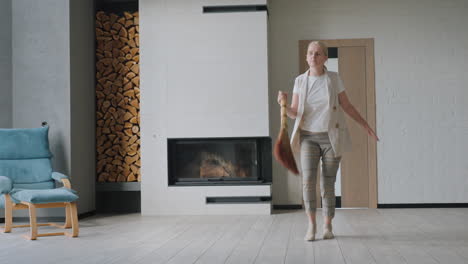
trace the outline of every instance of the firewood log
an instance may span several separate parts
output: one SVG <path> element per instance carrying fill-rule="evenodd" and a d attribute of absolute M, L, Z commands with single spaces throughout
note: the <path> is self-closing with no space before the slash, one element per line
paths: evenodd
<path fill-rule="evenodd" d="M 139 86 L 140 82 L 139 73 L 139 17 L 138 12 L 125 12 L 120 16 L 114 13 L 108 14 L 100 10 L 96 15 L 95 27 L 96 47 L 95 55 L 96 59 L 96 143 L 97 163 L 96 168 L 98 181 L 102 182 L 129 181 L 141 181 L 140 164 L 140 141 L 139 112 L 140 106 L 139 99 L 140 93 Z"/>

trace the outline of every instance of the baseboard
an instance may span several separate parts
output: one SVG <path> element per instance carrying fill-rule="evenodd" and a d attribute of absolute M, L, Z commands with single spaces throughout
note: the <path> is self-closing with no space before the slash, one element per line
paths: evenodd
<path fill-rule="evenodd" d="M 412 204 L 379 204 L 378 203 L 377 208 L 387 209 L 394 208 L 468 208 L 468 203 L 414 203 Z"/>
<path fill-rule="evenodd" d="M 37 222 L 41 223 L 46 222 L 63 222 L 65 221 L 65 217 L 37 217 Z M 87 212 L 79 214 L 78 217 L 79 220 L 92 216 L 96 215 L 96 211 L 89 211 L 91 212 Z M 13 222 L 29 222 L 29 217 L 13 217 Z M 5 219 L 4 218 L 0 218 L 0 223 L 5 223 Z"/>

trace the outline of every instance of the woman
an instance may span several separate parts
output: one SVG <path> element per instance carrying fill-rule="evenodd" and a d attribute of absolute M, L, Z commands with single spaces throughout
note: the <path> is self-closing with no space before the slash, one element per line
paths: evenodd
<path fill-rule="evenodd" d="M 306 59 L 309 66 L 308 70 L 296 78 L 293 93 L 291 105 L 287 107 L 287 115 L 291 118 L 296 120 L 291 138 L 291 146 L 303 178 L 303 196 L 306 213 L 310 222 L 304 240 L 311 241 L 315 240 L 316 228 L 316 203 L 315 199 L 316 193 L 317 170 L 320 158 L 322 159 L 322 170 L 320 182 L 324 222 L 323 239 L 330 239 L 334 237 L 332 230 L 332 222 L 335 212 L 335 184 L 337 172 L 343 151 L 349 150 L 350 144 L 350 139 L 343 112 L 345 112 L 363 127 L 371 137 L 378 141 L 377 135 L 349 101 L 344 88 L 343 83 L 337 73 L 328 71 L 324 65 L 328 58 L 328 48 L 321 42 L 315 41 L 308 44 Z M 278 104 L 283 97 L 287 100 L 287 94 L 280 91 L 278 95 Z"/>

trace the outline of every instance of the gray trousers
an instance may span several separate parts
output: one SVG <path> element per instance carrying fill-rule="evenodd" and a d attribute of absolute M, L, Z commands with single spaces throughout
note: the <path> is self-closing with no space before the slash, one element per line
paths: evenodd
<path fill-rule="evenodd" d="M 316 209 L 316 190 L 317 174 L 320 158 L 322 159 L 322 170 L 320 182 L 323 216 L 328 216 L 333 217 L 335 214 L 335 189 L 336 175 L 338 170 L 341 157 L 334 157 L 334 153 L 327 132 L 321 133 L 313 133 L 305 131 L 301 131 L 300 144 L 300 155 L 303 180 L 303 196 L 306 213 L 315 213 Z"/>

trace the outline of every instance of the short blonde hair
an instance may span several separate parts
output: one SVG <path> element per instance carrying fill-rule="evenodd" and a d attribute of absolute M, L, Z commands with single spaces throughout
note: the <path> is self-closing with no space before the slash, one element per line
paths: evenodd
<path fill-rule="evenodd" d="M 316 45 L 320 46 L 320 47 L 322 50 L 324 54 L 324 55 L 328 57 L 328 48 L 326 44 L 320 41 L 311 41 L 308 45 L 307 47 L 309 48 L 312 45 Z"/>

